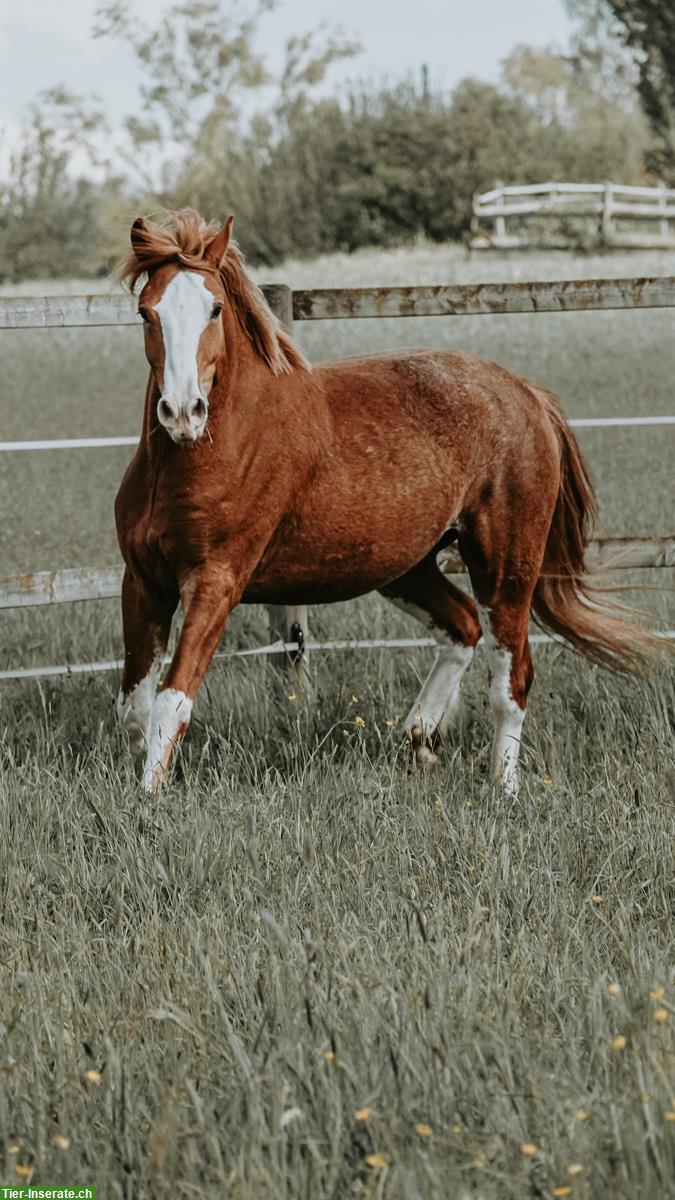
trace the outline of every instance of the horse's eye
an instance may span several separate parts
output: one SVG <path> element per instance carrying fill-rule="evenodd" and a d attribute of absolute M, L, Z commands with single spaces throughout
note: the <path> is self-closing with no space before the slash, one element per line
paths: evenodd
<path fill-rule="evenodd" d="M 212 319 L 217 319 L 221 315 L 223 306 L 220 304 L 216 304 L 213 309 L 211 315 Z"/>
<path fill-rule="evenodd" d="M 143 308 L 138 308 L 138 314 L 146 324 L 150 321 L 149 314 L 147 310 Z"/>

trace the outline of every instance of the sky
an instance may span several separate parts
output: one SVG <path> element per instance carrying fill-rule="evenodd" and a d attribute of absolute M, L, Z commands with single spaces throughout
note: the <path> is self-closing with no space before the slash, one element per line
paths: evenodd
<path fill-rule="evenodd" d="M 283 42 L 289 35 L 307 32 L 323 22 L 359 40 L 364 48 L 360 56 L 333 66 L 326 85 L 333 91 L 348 80 L 396 80 L 404 76 L 419 78 L 422 64 L 428 65 L 431 86 L 449 90 L 467 74 L 496 81 L 501 61 L 516 43 L 565 45 L 571 26 L 562 0 L 338 0 L 281 0 L 278 9 L 264 17 L 258 41 L 272 68 L 281 63 Z M 97 0 L 0 0 L 0 118 L 4 133 L 4 156 L 16 140 L 28 106 L 40 90 L 62 83 L 77 92 L 96 92 L 104 101 L 114 126 L 137 104 L 140 69 L 124 44 L 108 38 L 95 40 L 90 36 Z M 133 0 L 134 10 L 151 26 L 170 8 L 170 0 Z"/>

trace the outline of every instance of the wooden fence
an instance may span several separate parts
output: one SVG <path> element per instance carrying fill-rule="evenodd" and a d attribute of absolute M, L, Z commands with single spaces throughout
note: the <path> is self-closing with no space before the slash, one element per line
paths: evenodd
<path fill-rule="evenodd" d="M 291 333 L 294 321 L 365 318 L 586 311 L 675 307 L 675 276 L 664 277 L 521 283 L 375 288 L 293 290 L 280 283 L 263 287 L 269 305 Z M 141 325 L 134 298 L 124 295 L 46 297 L 0 297 L 0 329 Z M 0 609 L 108 598 L 119 595 L 122 571 L 116 568 L 27 573 L 0 580 Z M 291 663 L 301 686 L 308 672 L 307 648 L 311 648 L 306 607 L 289 608 L 269 607 L 271 644 L 239 654 L 264 653 Z M 606 538 L 593 543 L 590 556 L 595 565 L 629 568 L 675 566 L 675 538 L 658 536 L 653 538 Z M 136 436 L 0 442 L 0 453 L 136 445 Z M 569 421 L 576 427 L 675 425 L 675 416 L 585 418 Z M 0 672 L 1 679 L 115 668 L 119 663 L 91 663 Z M 326 649 L 383 645 L 432 646 L 430 639 L 401 639 L 383 641 L 324 643 Z M 464 569 L 457 555 L 447 551 L 442 568 L 450 574 Z"/>
<path fill-rule="evenodd" d="M 494 189 L 474 197 L 470 248 L 518 249 L 538 244 L 538 240 L 529 226 L 530 222 L 554 220 L 568 222 L 570 218 L 586 218 L 597 224 L 598 242 L 605 247 L 675 249 L 675 190 L 664 187 L 636 187 L 611 184 L 548 183 L 506 187 L 498 183 Z M 569 240 L 562 239 L 561 244 L 569 245 Z M 641 233 L 636 227 L 645 227 Z"/>

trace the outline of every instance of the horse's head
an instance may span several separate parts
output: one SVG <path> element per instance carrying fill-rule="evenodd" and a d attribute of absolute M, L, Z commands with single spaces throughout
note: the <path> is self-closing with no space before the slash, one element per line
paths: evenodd
<path fill-rule="evenodd" d="M 160 396 L 157 406 L 157 419 L 176 443 L 197 442 L 205 431 L 208 415 L 208 398 L 214 379 L 217 361 L 224 350 L 224 331 L 221 316 L 226 297 L 220 269 L 230 245 L 233 220 L 231 216 L 223 228 L 206 242 L 199 258 L 192 257 L 188 266 L 176 258 L 147 267 L 147 280 L 140 293 L 138 309 L 144 322 L 146 355 L 152 369 Z M 146 260 L 161 228 L 139 217 L 131 228 L 131 248 L 140 264 Z"/>
<path fill-rule="evenodd" d="M 209 393 L 213 385 L 217 366 L 228 355 L 232 364 L 243 344 L 248 342 L 264 369 L 279 377 L 297 369 L 310 370 L 308 362 L 278 323 L 259 288 L 246 273 L 240 251 L 231 240 L 233 218 L 229 217 L 223 229 L 207 224 L 195 210 L 183 209 L 170 215 L 165 225 L 138 217 L 131 228 L 131 250 L 119 271 L 120 280 L 129 282 L 132 290 L 139 279 L 146 278 L 139 299 L 139 311 L 145 323 L 145 347 L 159 394 L 156 417 L 175 442 L 196 442 L 205 431 L 208 414 Z"/>

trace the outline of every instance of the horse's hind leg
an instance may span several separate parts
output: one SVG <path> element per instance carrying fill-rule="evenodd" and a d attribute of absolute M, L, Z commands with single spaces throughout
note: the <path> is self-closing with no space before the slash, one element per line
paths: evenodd
<path fill-rule="evenodd" d="M 393 604 L 417 618 L 432 634 L 439 644 L 438 655 L 421 691 L 404 723 L 404 729 L 414 743 L 417 762 L 429 761 L 428 745 L 437 733 L 443 735 L 448 729 L 457 711 L 461 679 L 471 660 L 474 648 L 480 637 L 481 629 L 473 600 L 448 580 L 437 566 L 434 552 L 414 568 L 381 590 Z"/>
<path fill-rule="evenodd" d="M 490 680 L 490 700 L 495 726 L 491 757 L 491 776 L 496 779 L 501 778 L 507 792 L 516 793 L 518 788 L 518 760 L 527 699 L 534 675 L 528 639 L 529 618 L 534 589 L 541 570 L 554 499 L 549 512 L 545 496 L 538 496 L 538 504 L 514 503 L 509 511 L 485 508 L 475 514 L 467 514 L 460 538 L 460 551 L 469 571 L 485 642 Z M 522 512 L 528 513 L 527 522 L 523 522 Z"/>
<path fill-rule="evenodd" d="M 529 597 L 525 611 L 515 612 L 511 606 L 504 606 L 497 597 L 492 607 L 477 606 L 484 637 L 490 677 L 490 702 L 495 723 L 490 768 L 492 779 L 502 779 L 505 791 L 515 794 L 518 790 L 518 760 L 527 699 L 534 675 L 528 639 Z"/>

